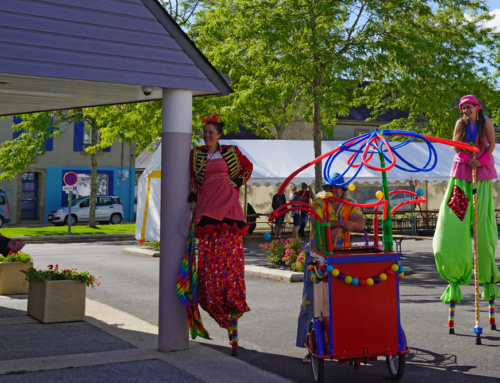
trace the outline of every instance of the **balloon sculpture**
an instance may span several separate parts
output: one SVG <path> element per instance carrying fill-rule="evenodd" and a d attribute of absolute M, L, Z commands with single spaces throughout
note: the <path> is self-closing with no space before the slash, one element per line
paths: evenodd
<path fill-rule="evenodd" d="M 391 217 L 401 206 L 411 204 L 426 202 L 421 189 L 416 192 L 401 190 L 389 192 L 386 173 L 394 167 L 409 172 L 427 172 L 434 169 L 438 161 L 437 154 L 432 142 L 439 143 L 476 153 L 478 150 L 475 146 L 460 142 L 423 135 L 408 131 L 384 130 L 380 133 L 377 128 L 375 131 L 364 134 L 347 141 L 337 147 L 306 164 L 291 174 L 280 187 L 278 194 L 282 193 L 285 188 L 296 175 L 305 169 L 325 159 L 324 178 L 328 183 L 341 187 L 348 185 L 349 190 L 355 190 L 352 184 L 364 165 L 370 169 L 381 172 L 383 191 L 377 193 L 378 202 L 369 204 L 358 204 L 343 200 L 333 196 L 326 196 L 324 203 L 328 204 L 331 199 L 353 206 L 365 208 L 373 207 L 377 210 L 374 219 L 374 244 L 378 246 L 378 217 L 377 212 L 380 206 L 383 210 L 382 239 L 384 251 L 393 251 L 392 225 Z M 296 207 L 299 202 L 293 201 L 295 207 L 288 203 L 275 210 L 269 217 L 270 222 L 280 215 L 293 210 L 299 210 L 306 211 L 315 216 L 316 238 L 312 238 L 311 246 L 314 251 L 326 256 L 332 253 L 332 240 L 329 228 L 330 224 L 328 214 L 328 210 L 325 218 L 319 216 L 309 204 L 300 201 L 300 207 Z M 417 139 L 421 139 L 428 147 L 428 156 L 423 166 L 416 166 L 408 161 L 397 151 Z M 342 152 L 352 153 L 348 161 L 344 172 L 334 178 L 330 177 L 334 162 Z M 336 269 L 329 270 L 326 268 L 315 271 L 312 265 L 310 276 L 314 282 L 318 282 L 329 273 L 335 273 L 338 279 L 343 275 Z M 478 338 L 482 330 L 479 326 L 479 312 L 478 273 L 474 272 L 476 291 L 475 297 L 476 303 L 476 323 L 474 332 Z M 391 210 L 389 197 L 397 193 L 402 193 L 413 196 L 414 199 L 400 203 Z M 455 305 L 455 301 L 450 302 L 449 320 L 450 334 L 453 327 Z M 360 286 L 369 285 L 368 280 L 361 282 L 356 277 L 344 282 Z M 489 304 L 490 324 L 494 325 L 494 301 L 490 300 Z M 351 169 L 355 169 L 355 173 L 346 183 L 338 181 Z M 404 136 L 409 138 L 402 142 L 390 142 L 384 137 Z M 370 162 L 375 154 L 379 157 L 380 166 L 375 166 Z M 477 251 L 473 251 L 475 271 L 477 271 Z M 382 278 L 386 278 L 391 269 L 381 274 Z M 397 264 L 392 271 L 402 273 Z M 477 230 L 476 220 L 473 229 Z M 382 279 L 378 276 L 372 279 L 379 278 L 377 283 Z M 478 237 L 474 233 L 474 240 Z M 477 250 L 477 243 L 473 246 Z"/>

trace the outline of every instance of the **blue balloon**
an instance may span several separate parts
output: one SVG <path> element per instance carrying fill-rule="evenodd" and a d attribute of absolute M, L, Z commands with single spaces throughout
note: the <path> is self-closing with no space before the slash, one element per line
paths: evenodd
<path fill-rule="evenodd" d="M 359 284 L 359 280 L 358 278 L 354 278 L 353 277 L 352 282 L 351 284 L 353 285 L 357 285 Z"/>
<path fill-rule="evenodd" d="M 264 235 L 264 239 L 267 240 L 269 240 L 271 237 L 270 233 L 267 233 L 267 231 Z"/>
<path fill-rule="evenodd" d="M 400 266 L 398 272 L 400 273 L 404 273 L 405 270 L 403 266 Z"/>
<path fill-rule="evenodd" d="M 330 273 L 333 271 L 334 267 L 332 265 L 328 265 L 326 268 L 326 270 L 329 274 Z"/>
<path fill-rule="evenodd" d="M 419 196 L 423 196 L 424 194 L 424 193 L 423 189 L 419 188 L 418 190 L 417 188 L 416 194 Z"/>

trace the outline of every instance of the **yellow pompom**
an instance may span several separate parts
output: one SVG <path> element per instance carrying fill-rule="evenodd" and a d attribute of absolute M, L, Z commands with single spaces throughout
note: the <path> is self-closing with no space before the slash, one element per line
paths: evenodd
<path fill-rule="evenodd" d="M 374 284 L 374 280 L 372 278 L 368 278 L 367 280 L 366 278 L 366 283 L 369 287 L 370 286 Z"/>
<path fill-rule="evenodd" d="M 401 279 L 404 275 L 404 273 L 399 273 L 399 276 Z"/>
<path fill-rule="evenodd" d="M 398 272 L 399 268 L 400 267 L 396 264 L 394 264 L 391 266 L 391 270 L 395 272 Z"/>
<path fill-rule="evenodd" d="M 326 193 L 325 197 L 328 198 L 328 197 L 332 197 L 334 195 L 330 192 Z"/>
<path fill-rule="evenodd" d="M 346 276 L 345 281 L 344 279 L 345 283 L 350 284 L 352 283 L 352 277 L 350 276 Z"/>
<path fill-rule="evenodd" d="M 349 191 L 354 191 L 355 189 L 355 185 L 354 184 L 350 184 L 348 187 Z"/>
<path fill-rule="evenodd" d="M 381 199 L 383 196 L 383 192 L 381 191 L 377 191 L 376 193 L 376 197 L 379 199 Z"/>
<path fill-rule="evenodd" d="M 388 280 L 387 279 L 387 275 L 385 273 L 381 273 L 379 276 L 381 280 L 382 281 Z"/>
<path fill-rule="evenodd" d="M 337 277 L 340 273 L 341 272 L 337 269 L 334 269 L 332 272 L 332 276 Z"/>

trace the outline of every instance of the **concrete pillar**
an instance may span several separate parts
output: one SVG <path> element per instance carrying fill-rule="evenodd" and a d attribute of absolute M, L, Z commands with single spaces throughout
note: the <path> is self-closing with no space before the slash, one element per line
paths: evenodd
<path fill-rule="evenodd" d="M 176 291 L 177 278 L 181 263 L 185 252 L 186 240 L 180 233 L 180 220 L 184 215 L 188 207 L 187 201 L 189 188 L 189 157 L 191 146 L 192 108 L 192 95 L 191 91 L 175 89 L 163 89 L 162 126 L 161 203 L 160 253 L 159 316 L 159 343 L 158 347 L 160 351 L 171 351 L 187 349 L 189 345 L 188 340 L 188 328 L 185 309 L 178 299 Z"/>

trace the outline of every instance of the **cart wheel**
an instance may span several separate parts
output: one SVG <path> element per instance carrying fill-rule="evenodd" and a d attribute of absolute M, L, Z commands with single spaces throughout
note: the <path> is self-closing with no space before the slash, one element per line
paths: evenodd
<path fill-rule="evenodd" d="M 311 366 L 313 377 L 315 383 L 323 383 L 324 377 L 324 359 L 320 359 L 315 357 L 311 354 Z M 312 348 L 315 354 L 317 352 L 317 348 L 316 341 L 317 343 L 316 332 L 312 323 L 310 326 L 310 332 L 312 340 Z"/>
<path fill-rule="evenodd" d="M 400 355 L 388 356 L 386 358 L 389 371 L 391 379 L 396 381 L 400 380 L 403 376 L 405 371 L 405 354 Z"/>

